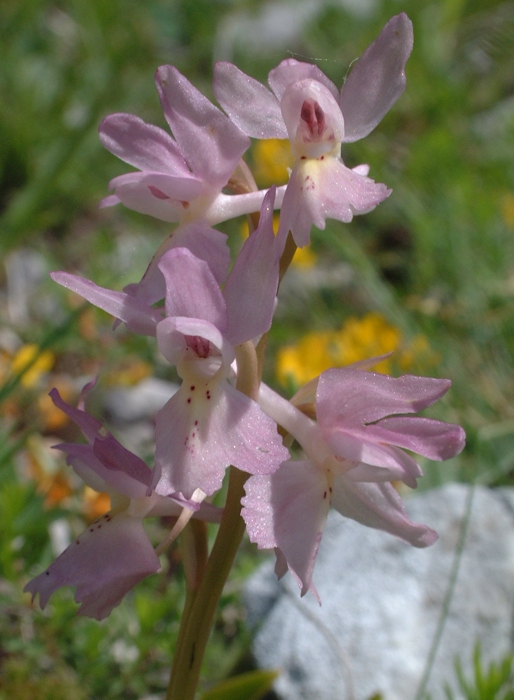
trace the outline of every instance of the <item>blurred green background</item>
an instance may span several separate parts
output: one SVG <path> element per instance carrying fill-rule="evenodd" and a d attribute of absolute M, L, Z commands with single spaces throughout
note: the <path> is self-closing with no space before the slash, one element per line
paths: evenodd
<path fill-rule="evenodd" d="M 70 532 L 80 531 L 103 506 L 95 496 L 81 490 L 50 445 L 78 436 L 52 410 L 44 396 L 56 384 L 71 402 L 83 378 L 100 372 L 100 396 L 111 387 L 132 385 L 149 374 L 172 380 L 149 339 L 122 337 L 115 343 L 106 314 L 78 303 L 48 279 L 49 270 L 65 269 L 117 288 L 137 280 L 170 226 L 119 207 L 99 211 L 109 180 L 128 168 L 100 147 L 96 129 L 103 117 L 112 112 L 131 112 L 166 129 L 153 80 L 156 67 L 166 62 L 175 65 L 210 98 L 213 61 L 230 60 L 261 81 L 283 57 L 314 61 L 340 86 L 351 62 L 360 55 L 390 17 L 405 9 L 414 23 L 415 47 L 407 66 L 408 90 L 369 137 L 342 149 L 346 164 L 370 163 L 372 178 L 393 188 L 393 194 L 373 212 L 346 225 L 332 222 L 312 235 L 316 266 L 293 266 L 271 335 L 266 380 L 277 384 L 273 354 L 312 331 L 323 333 L 374 313 L 400 337 L 408 371 L 452 378 L 452 390 L 430 415 L 465 425 L 469 441 L 464 455 L 440 466 L 427 464 L 422 489 L 450 480 L 506 485 L 514 480 L 514 385 L 511 361 L 514 337 L 514 3 L 489 0 L 439 0 L 413 4 L 390 0 L 275 2 L 256 0 L 62 0 L 1 0 L 0 11 L 0 399 L 0 699 L 162 699 L 184 594 L 179 547 L 169 553 L 163 574 L 144 581 L 103 624 L 76 617 L 70 589 L 56 595 L 44 613 L 34 609 L 21 588 L 49 563 L 63 523 Z M 240 600 L 242 582 L 259 560 L 246 544 L 221 605 L 205 668 L 206 686 L 245 666 L 250 641 Z M 238 246 L 242 222 L 232 222 L 224 228 Z M 154 523 L 156 542 L 164 524 Z M 259 155 L 254 151 L 248 159 L 258 165 Z"/>

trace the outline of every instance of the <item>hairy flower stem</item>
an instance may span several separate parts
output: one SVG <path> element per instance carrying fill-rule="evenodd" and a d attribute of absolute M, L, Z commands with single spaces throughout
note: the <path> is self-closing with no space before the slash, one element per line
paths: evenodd
<path fill-rule="evenodd" d="M 244 484 L 249 475 L 231 466 L 227 497 L 221 522 L 212 551 L 207 561 L 204 575 L 195 592 L 188 589 L 187 608 L 183 616 L 167 694 L 167 700 L 193 700 L 198 683 L 204 654 L 214 619 L 216 608 L 232 566 L 245 530 L 244 522 L 240 516 L 241 506 L 241 499 L 244 495 Z M 252 342 L 248 342 L 236 348 L 236 356 L 238 367 L 237 388 L 252 398 L 257 398 L 260 380 L 256 353 Z"/>

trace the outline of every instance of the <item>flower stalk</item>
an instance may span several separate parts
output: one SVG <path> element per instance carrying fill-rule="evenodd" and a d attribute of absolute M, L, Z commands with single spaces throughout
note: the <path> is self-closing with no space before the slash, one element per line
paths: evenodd
<path fill-rule="evenodd" d="M 205 572 L 195 593 L 188 588 L 188 597 L 191 601 L 182 618 L 177 647 L 175 651 L 169 686 L 167 692 L 166 700 L 193 700 L 198 683 L 205 650 L 212 627 L 217 606 L 231 569 L 245 530 L 245 524 L 241 516 L 241 500 L 244 495 L 244 485 L 249 475 L 231 466 L 227 497 L 217 536 L 205 568 Z M 257 394 L 260 381 L 257 358 L 253 344 L 248 342 L 236 347 L 236 355 L 238 366 L 237 388 L 251 398 Z"/>

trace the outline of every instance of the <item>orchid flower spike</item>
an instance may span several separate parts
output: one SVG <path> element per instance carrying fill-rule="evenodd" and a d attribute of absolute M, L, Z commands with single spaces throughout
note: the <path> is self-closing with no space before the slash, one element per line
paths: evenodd
<path fill-rule="evenodd" d="M 317 423 L 263 384 L 259 399 L 260 406 L 292 435 L 304 449 L 305 459 L 286 461 L 274 474 L 253 476 L 246 482 L 242 513 L 251 540 L 261 548 L 274 548 L 277 556 L 276 572 L 280 578 L 289 568 L 299 585 L 303 595 L 309 590 L 318 596 L 312 580 L 315 561 L 330 505 L 343 515 L 363 524 L 395 535 L 416 547 L 429 547 L 438 537 L 428 526 L 411 523 L 400 497 L 391 482 L 400 481 L 414 488 L 423 471 L 405 449 L 435 460 L 445 460 L 459 454 L 465 443 L 465 432 L 458 426 L 430 419 L 408 415 L 428 407 L 444 395 L 450 386 L 450 381 L 406 375 L 396 378 L 351 367 L 324 371 L 317 384 L 315 402 Z"/>
<path fill-rule="evenodd" d="M 145 577 L 161 570 L 159 559 L 144 529 L 143 518 L 163 515 L 174 516 L 183 521 L 192 517 L 219 523 L 222 511 L 207 503 L 201 503 L 206 494 L 196 493 L 189 502 L 179 494 L 163 497 L 151 492 L 152 471 L 141 459 L 122 446 L 93 416 L 64 402 L 57 390 L 53 389 L 50 395 L 55 405 L 66 413 L 81 429 L 87 440 L 85 444 L 63 444 L 55 446 L 66 454 L 68 462 L 87 485 L 99 492 L 106 492 L 110 494 L 112 510 L 89 525 L 47 569 L 28 583 L 24 589 L 34 596 L 39 593 L 40 607 L 45 607 L 51 595 L 60 588 L 67 585 L 76 587 L 75 601 L 81 604 L 78 614 L 101 620 L 110 614 L 113 608 L 119 604 L 127 592 Z"/>
<path fill-rule="evenodd" d="M 355 214 L 367 213 L 390 194 L 390 190 L 367 177 L 369 167 L 361 164 L 352 170 L 345 166 L 340 156 L 341 144 L 363 138 L 373 130 L 406 88 L 404 68 L 412 49 L 413 41 L 412 23 L 403 12 L 392 18 L 386 25 L 379 36 L 356 62 L 340 91 L 316 66 L 291 59 L 285 60 L 269 73 L 268 80 L 272 92 L 230 63 L 222 62 L 215 66 L 214 94 L 219 102 L 235 124 L 249 136 L 262 139 L 289 138 L 295 162 L 283 201 L 279 233 L 283 239 L 290 230 L 296 244 L 301 247 L 309 244 L 311 224 L 323 230 L 327 217 L 349 223 Z"/>

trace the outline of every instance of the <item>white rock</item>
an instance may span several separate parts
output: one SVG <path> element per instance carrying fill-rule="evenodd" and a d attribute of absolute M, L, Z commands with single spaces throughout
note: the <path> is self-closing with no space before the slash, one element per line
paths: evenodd
<path fill-rule="evenodd" d="M 321 608 L 310 594 L 300 600 L 297 586 L 289 575 L 277 584 L 269 561 L 248 582 L 246 593 L 250 622 L 259 625 L 253 649 L 260 667 L 281 669 L 275 688 L 282 700 L 367 700 L 378 693 L 383 700 L 414 700 L 420 687 L 449 587 L 466 516 L 469 486 L 453 484 L 408 499 L 407 508 L 413 520 L 430 525 L 440 533 L 440 540 L 429 549 L 417 550 L 387 534 L 363 527 L 334 513 L 330 515 L 313 576 L 322 601 Z M 455 674 L 455 658 L 460 657 L 466 678 L 473 679 L 471 662 L 476 641 L 481 643 L 483 665 L 500 661 L 511 649 L 514 590 L 514 489 L 490 490 L 484 487 L 474 488 L 469 521 L 446 620 L 426 689 L 434 700 L 445 699 L 444 683 L 451 685 L 455 698 L 461 698 Z"/>

